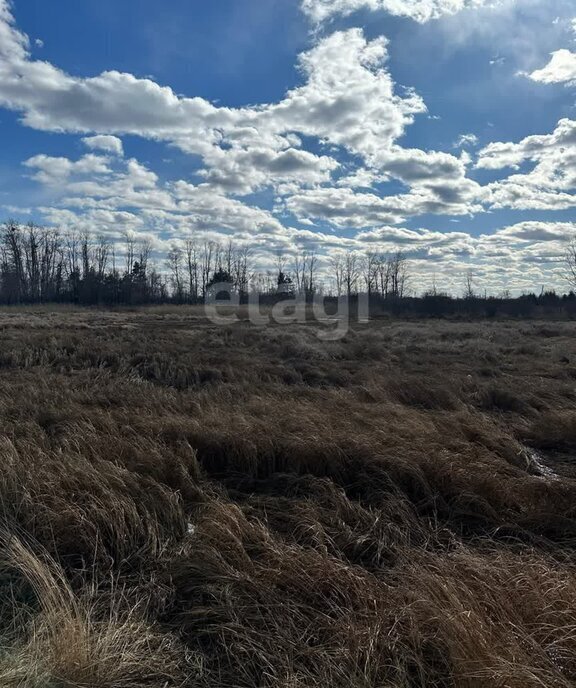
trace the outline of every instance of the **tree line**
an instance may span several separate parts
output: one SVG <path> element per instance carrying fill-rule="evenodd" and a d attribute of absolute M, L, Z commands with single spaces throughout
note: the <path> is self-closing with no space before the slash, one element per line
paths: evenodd
<path fill-rule="evenodd" d="M 138 242 L 127 235 L 126 242 L 125 266 L 117 266 L 115 245 L 103 236 L 94 239 L 87 233 L 63 233 L 57 230 L 41 228 L 33 224 L 23 225 L 10 221 L 3 226 L 0 238 L 0 302 L 7 304 L 62 302 L 85 304 L 122 304 L 158 302 L 168 299 L 169 295 L 164 278 L 158 271 L 150 267 L 151 245 L 145 241 Z"/>
<path fill-rule="evenodd" d="M 216 284 L 227 284 L 242 297 L 253 291 L 269 295 L 313 294 L 319 291 L 338 296 L 356 294 L 361 291 L 388 297 L 403 297 L 408 278 L 407 261 L 399 251 L 391 257 L 368 252 L 364 257 L 350 251 L 332 258 L 328 261 L 328 273 L 320 274 L 320 259 L 316 252 L 303 250 L 292 256 L 277 254 L 274 268 L 263 272 L 255 269 L 253 252 L 246 246 L 236 246 L 231 239 L 225 244 L 213 241 L 196 242 L 188 239 L 183 246 L 173 245 L 160 267 L 152 263 L 152 243 L 129 234 L 124 235 L 122 250 L 117 252 L 117 245 L 105 236 L 43 228 L 32 223 L 24 225 L 8 220 L 0 232 L 0 302 L 6 304 L 61 302 L 84 304 L 131 305 L 168 302 L 197 303 L 204 301 L 209 290 Z"/>
<path fill-rule="evenodd" d="M 125 233 L 121 249 L 106 236 L 42 228 L 32 223 L 24 225 L 8 220 L 0 230 L 0 304 L 29 304 L 55 302 L 88 305 L 138 305 L 160 303 L 201 303 L 216 285 L 225 284 L 242 298 L 255 291 L 274 301 L 300 293 L 309 296 L 320 293 L 328 297 L 353 296 L 366 293 L 383 311 L 437 317 L 465 314 L 488 317 L 498 314 L 528 316 L 543 310 L 576 312 L 576 298 L 573 292 L 563 297 L 543 290 L 540 295 L 530 294 L 512 300 L 506 292 L 498 298 L 478 295 L 475 291 L 472 272 L 466 273 L 462 298 L 454 298 L 433 288 L 417 298 L 409 295 L 416 290 L 409 262 L 401 250 L 391 253 L 345 251 L 323 259 L 314 250 L 301 250 L 292 255 L 277 253 L 273 269 L 259 272 L 255 267 L 255 257 L 249 247 L 235 245 L 231 239 L 225 244 L 213 241 L 196 242 L 190 239 L 179 245 L 173 245 L 159 266 L 154 262 L 151 242 Z M 567 280 L 576 288 L 576 244 L 572 244 L 567 256 Z"/>

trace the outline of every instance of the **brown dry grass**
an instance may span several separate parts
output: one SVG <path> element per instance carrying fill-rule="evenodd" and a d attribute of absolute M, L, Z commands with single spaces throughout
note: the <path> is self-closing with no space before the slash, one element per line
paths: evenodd
<path fill-rule="evenodd" d="M 227 328 L 208 324 L 197 309 L 150 309 L 110 313 L 45 308 L 0 312 L 0 685 L 28 688 L 269 687 L 570 687 L 576 683 L 576 342 L 572 323 L 374 323 L 354 328 L 342 342 L 320 343 L 313 324 L 259 329 L 244 322 Z"/>

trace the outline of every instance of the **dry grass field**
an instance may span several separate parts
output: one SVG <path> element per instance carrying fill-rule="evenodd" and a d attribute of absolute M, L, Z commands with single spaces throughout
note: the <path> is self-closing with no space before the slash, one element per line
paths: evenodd
<path fill-rule="evenodd" d="M 29 688 L 265 688 L 568 687 L 576 685 L 576 460 L 576 324 L 548 322 L 407 322 L 382 320 L 355 326 L 342 342 L 321 343 L 314 324 L 257 328 L 246 322 L 224 327 L 208 323 L 199 310 L 184 307 L 107 312 L 44 308 L 0 311 L 0 687 Z"/>

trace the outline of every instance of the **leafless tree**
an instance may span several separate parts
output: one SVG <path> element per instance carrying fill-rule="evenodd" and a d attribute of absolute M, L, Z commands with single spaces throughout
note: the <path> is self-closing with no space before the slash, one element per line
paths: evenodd
<path fill-rule="evenodd" d="M 315 292 L 317 287 L 316 282 L 316 275 L 318 267 L 318 257 L 315 251 L 311 251 L 306 253 L 306 265 L 305 290 L 311 294 Z"/>
<path fill-rule="evenodd" d="M 198 299 L 199 289 L 199 261 L 198 250 L 196 244 L 193 240 L 190 239 L 186 241 L 185 249 L 186 253 L 186 264 L 188 276 L 188 284 L 189 296 L 192 301 L 196 301 Z"/>
<path fill-rule="evenodd" d="M 202 296 L 206 296 L 207 287 L 210 281 L 213 268 L 213 262 L 216 245 L 214 241 L 205 241 L 203 246 L 202 265 Z"/>
<path fill-rule="evenodd" d="M 106 272 L 110 251 L 110 242 L 103 236 L 99 236 L 94 251 L 95 260 L 97 273 L 100 278 L 103 278 Z"/>
<path fill-rule="evenodd" d="M 251 272 L 250 266 L 251 250 L 247 247 L 243 247 L 235 252 L 235 258 L 232 278 L 237 288 L 240 295 L 244 295 L 248 293 L 251 282 L 254 276 Z"/>
<path fill-rule="evenodd" d="M 80 238 L 80 253 L 82 268 L 82 275 L 85 280 L 90 273 L 92 265 L 91 259 L 92 245 L 90 234 L 88 232 L 84 232 Z"/>
<path fill-rule="evenodd" d="M 377 289 L 384 299 L 389 295 L 391 271 L 390 263 L 387 257 L 383 254 L 377 254 L 376 273 Z"/>
<path fill-rule="evenodd" d="M 370 295 L 375 291 L 377 291 L 378 285 L 378 256 L 375 252 L 368 251 L 362 261 L 362 274 L 368 296 Z"/>
<path fill-rule="evenodd" d="M 470 268 L 466 273 L 465 277 L 464 298 L 467 299 L 472 299 L 475 297 L 474 284 L 474 276 L 473 272 Z"/>
<path fill-rule="evenodd" d="M 297 252 L 294 258 L 293 265 L 293 270 L 295 278 L 296 288 L 299 293 L 304 292 L 306 285 L 306 271 L 307 273 L 306 261 L 307 257 L 305 252 Z"/>
<path fill-rule="evenodd" d="M 167 258 L 167 264 L 171 277 L 174 293 L 178 299 L 181 299 L 183 295 L 182 280 L 182 253 L 181 249 L 174 245 L 169 252 Z"/>
<path fill-rule="evenodd" d="M 401 298 L 405 295 L 405 290 L 408 278 L 407 263 L 405 256 L 401 251 L 398 251 L 388 260 L 390 273 L 390 286 L 389 295 L 396 298 Z"/>
<path fill-rule="evenodd" d="M 343 292 L 344 282 L 344 264 L 343 257 L 340 253 L 333 255 L 330 259 L 330 265 L 332 269 L 334 281 L 336 288 L 336 292 L 337 296 L 341 296 Z"/>
<path fill-rule="evenodd" d="M 124 234 L 124 238 L 126 250 L 126 265 L 125 269 L 127 274 L 132 274 L 134 266 L 135 256 L 135 247 L 136 241 L 133 233 L 126 231 Z"/>
<path fill-rule="evenodd" d="M 151 241 L 147 239 L 144 239 L 139 242 L 138 249 L 138 260 L 140 265 L 140 269 L 142 273 L 146 273 L 152 252 L 152 245 Z"/>
<path fill-rule="evenodd" d="M 347 296 L 350 296 L 357 291 L 358 280 L 360 275 L 360 263 L 358 255 L 352 251 L 348 251 L 344 257 L 344 282 L 346 289 Z"/>
<path fill-rule="evenodd" d="M 576 290 L 576 237 L 570 241 L 570 242 L 566 250 L 565 259 L 566 270 L 565 271 L 565 277 L 572 290 Z"/>

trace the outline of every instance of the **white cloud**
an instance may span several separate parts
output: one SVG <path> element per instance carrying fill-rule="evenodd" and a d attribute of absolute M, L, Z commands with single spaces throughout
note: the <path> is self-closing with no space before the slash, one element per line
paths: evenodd
<path fill-rule="evenodd" d="M 399 95 L 387 67 L 387 40 L 383 37 L 368 41 L 360 29 L 334 32 L 298 58 L 305 84 L 290 90 L 280 102 L 249 108 L 219 108 L 202 99 L 177 97 L 172 90 L 148 80 L 112 71 L 87 79 L 69 76 L 48 63 L 33 61 L 27 51 L 27 38 L 16 30 L 4 0 L 0 0 L 6 42 L 3 49 L 4 65 L 0 70 L 0 102 L 23 112 L 24 123 L 37 128 L 59 131 L 98 132 L 82 141 L 92 149 L 121 155 L 121 141 L 113 134 L 130 133 L 174 143 L 187 152 L 201 155 L 205 167 L 200 172 L 206 184 L 220 194 L 246 195 L 271 184 L 280 195 L 290 196 L 289 208 L 308 208 L 315 193 L 322 198 L 340 199 L 342 189 L 317 189 L 330 181 L 339 164 L 333 157 L 302 150 L 300 135 L 317 139 L 326 146 L 346 149 L 362 161 L 347 177 L 378 180 L 398 179 L 410 187 L 413 193 L 368 202 L 361 198 L 350 211 L 356 226 L 369 225 L 376 221 L 396 222 L 408 214 L 449 211 L 460 215 L 478 209 L 470 202 L 478 193 L 477 185 L 466 178 L 465 161 L 446 153 L 403 148 L 396 144 L 416 115 L 427 111 L 420 96 L 408 89 Z M 325 208 L 322 219 L 338 216 L 338 209 Z M 363 219 L 357 208 L 367 208 L 367 217 Z M 302 219 L 311 219 L 308 212 L 301 212 Z"/>
<path fill-rule="evenodd" d="M 402 246 L 409 252 L 420 275 L 425 275 L 431 261 L 448 282 L 471 261 L 488 284 L 499 284 L 505 272 L 519 289 L 527 279 L 545 283 L 545 264 L 557 262 L 566 239 L 576 230 L 571 223 L 532 222 L 506 227 L 493 234 L 476 237 L 464 232 L 402 228 L 403 220 L 430 213 L 463 217 L 490 208 L 553 210 L 574 207 L 576 169 L 576 121 L 562 119 L 552 134 L 528 137 L 520 142 L 494 142 L 479 152 L 477 167 L 493 170 L 514 167 L 514 174 L 484 187 L 467 177 L 471 154 L 404 148 L 399 141 L 418 115 L 428 113 L 423 99 L 412 90 L 398 88 L 389 72 L 387 39 L 368 40 L 360 29 L 333 32 L 299 57 L 300 83 L 276 102 L 241 108 L 220 107 L 201 98 L 180 96 L 153 81 L 111 70 L 92 78 L 69 75 L 54 65 L 31 58 L 29 39 L 15 28 L 6 0 L 0 0 L 0 104 L 20 113 L 26 125 L 48 131 L 80 133 L 90 153 L 75 160 L 38 154 L 24 163 L 41 185 L 42 211 L 47 222 L 120 236 L 125 228 L 156 238 L 160 251 L 190 235 L 224 241 L 230 236 L 265 257 L 280 247 L 290 253 L 299 245 L 315 248 L 324 256 L 341 249 L 390 251 Z M 121 136 L 126 133 L 172 144 L 201 159 L 200 182 L 180 180 L 165 182 L 138 160 L 124 160 Z M 470 7 L 488 6 L 489 2 L 456 0 L 333 0 L 306 0 L 308 14 L 327 17 L 361 8 L 383 10 L 422 21 Z M 236 198 L 270 186 L 276 206 L 272 212 Z M 286 226 L 290 212 L 305 226 L 321 225 L 323 232 Z M 456 147 L 476 146 L 479 140 L 471 133 L 461 135 Z M 393 181 L 395 190 L 388 195 L 380 189 Z M 332 228 L 346 228 L 346 236 L 339 236 Z"/>
<path fill-rule="evenodd" d="M 122 157 L 124 153 L 121 139 L 115 136 L 107 135 L 95 135 L 97 136 L 86 137 L 81 140 L 86 146 L 92 150 L 97 150 L 109 153 Z"/>
<path fill-rule="evenodd" d="M 360 246 L 367 245 L 369 249 L 384 252 L 391 252 L 400 248 L 408 254 L 418 253 L 422 255 L 446 256 L 458 254 L 462 255 L 473 253 L 475 241 L 469 234 L 461 232 L 440 232 L 423 229 L 413 230 L 401 227 L 380 227 L 376 229 L 359 233 L 356 238 Z"/>
<path fill-rule="evenodd" d="M 561 49 L 551 53 L 551 59 L 546 66 L 529 74 L 529 78 L 535 81 L 546 84 L 555 84 L 576 81 L 576 53 L 566 49 Z"/>
<path fill-rule="evenodd" d="M 182 180 L 172 183 L 161 183 L 157 175 L 137 160 L 106 159 L 92 155 L 85 156 L 76 161 L 39 155 L 25 162 L 26 166 L 37 171 L 34 178 L 51 192 L 53 205 L 43 207 L 44 215 L 53 222 L 60 217 L 58 224 L 73 225 L 73 217 L 79 226 L 87 225 L 98 216 L 102 221 L 102 226 L 95 222 L 91 225 L 101 231 L 121 235 L 122 227 L 101 218 L 119 217 L 123 212 L 128 217 L 139 217 L 138 225 L 168 233 L 174 236 L 174 232 L 206 231 L 255 232 L 263 231 L 281 234 L 284 230 L 282 224 L 269 212 L 230 198 L 206 185 L 196 186 Z M 103 164 L 106 160 L 112 167 Z"/>
<path fill-rule="evenodd" d="M 401 135 L 416 113 L 426 111 L 422 100 L 410 92 L 403 98 L 394 93 L 394 83 L 384 66 L 387 58 L 386 40 L 382 38 L 369 42 L 358 29 L 333 34 L 300 57 L 300 67 L 307 80 L 306 84 L 289 92 L 280 103 L 252 108 L 218 108 L 202 98 L 179 97 L 168 87 L 163 87 L 148 79 L 139 79 L 130 74 L 109 71 L 88 79 L 70 76 L 46 62 L 33 61 L 28 52 L 28 39 L 15 28 L 5 0 L 0 0 L 0 103 L 23 113 L 24 123 L 38 129 L 75 132 L 128 133 L 174 141 L 191 152 L 202 153 L 225 140 L 252 141 L 257 137 L 262 145 L 290 147 L 289 141 L 282 136 L 297 131 L 368 153 L 376 147 L 376 137 L 383 145 Z"/>
<path fill-rule="evenodd" d="M 565 210 L 576 206 L 576 121 L 564 119 L 559 122 L 553 134 L 529 136 L 518 143 L 492 143 L 480 151 L 477 167 L 492 170 L 508 167 L 518 170 L 525 164 L 534 163 L 533 167 L 530 171 L 512 175 L 486 186 L 486 201 L 493 209 L 510 208 L 520 210 Z"/>
<path fill-rule="evenodd" d="M 307 79 L 307 84 L 289 92 L 282 102 L 270 107 L 269 114 L 274 126 L 318 137 L 338 146 L 343 146 L 369 160 L 377 160 L 379 154 L 401 136 L 416 114 L 427 112 L 424 103 L 418 95 L 409 91 L 402 97 L 395 93 L 395 85 L 386 66 L 388 57 L 387 40 L 382 37 L 369 42 L 359 28 L 332 34 L 299 58 L 300 66 Z"/>
<path fill-rule="evenodd" d="M 32 178 L 35 180 L 50 186 L 62 184 L 69 181 L 72 175 L 109 175 L 111 171 L 108 165 L 109 160 L 104 157 L 89 154 L 74 162 L 64 157 L 52 157 L 41 154 L 33 157 L 24 162 L 25 166 L 36 171 Z"/>
<path fill-rule="evenodd" d="M 482 210 L 479 200 L 483 193 L 482 188 L 473 181 L 457 179 L 453 181 L 444 180 L 417 187 L 409 193 L 381 197 L 373 193 L 358 193 L 349 188 L 320 188 L 308 191 L 304 190 L 287 198 L 285 202 L 285 208 L 300 220 L 320 220 L 341 228 L 361 228 L 372 227 L 382 224 L 395 224 L 401 222 L 406 218 L 426 214 L 468 215 Z"/>
<path fill-rule="evenodd" d="M 507 167 L 518 168 L 524 161 L 539 161 L 544 157 L 548 157 L 569 149 L 573 149 L 576 145 L 576 121 L 565 118 L 560 120 L 554 132 L 546 135 L 535 135 L 527 137 L 518 143 L 506 142 L 495 142 L 491 143 L 479 152 L 477 168 L 495 170 Z"/>
<path fill-rule="evenodd" d="M 568 241 L 576 235 L 576 223 L 558 222 L 526 221 L 499 230 L 492 235 L 483 235 L 482 241 L 498 241 L 502 239 L 509 240 L 516 240 L 523 242 Z"/>
<path fill-rule="evenodd" d="M 384 11 L 393 15 L 404 16 L 411 18 L 419 22 L 424 22 L 446 15 L 454 14 L 465 9 L 472 9 L 499 4 L 499 0 L 302 0 L 301 9 L 315 22 L 322 22 L 337 15 L 346 16 L 358 10 Z"/>
<path fill-rule="evenodd" d="M 405 149 L 398 146 L 393 146 L 390 151 L 381 153 L 379 160 L 381 169 L 388 175 L 409 184 L 420 182 L 426 183 L 460 179 L 466 176 L 465 166 L 462 160 L 448 153 L 431 151 L 429 152 L 418 149 Z"/>
<path fill-rule="evenodd" d="M 220 126 L 226 122 L 228 111 L 216 108 L 201 98 L 178 98 L 170 88 L 162 87 L 148 79 L 139 79 L 130 74 L 109 71 L 92 78 L 73 77 L 47 62 L 32 59 L 29 52 L 29 38 L 16 28 L 7 0 L 0 0 L 0 104 L 23 113 L 23 120 L 26 125 L 42 130 L 55 131 L 111 133 L 132 133 L 158 137 L 187 132 L 206 133 L 207 119 L 215 118 L 214 126 Z"/>
<path fill-rule="evenodd" d="M 368 41 L 359 28 L 333 33 L 299 58 L 299 65 L 305 84 L 291 90 L 279 102 L 252 107 L 236 108 L 218 107 L 201 98 L 177 96 L 170 88 L 129 74 L 111 71 L 89 78 L 71 76 L 51 64 L 31 59 L 28 38 L 15 28 L 6 0 L 0 0 L 0 104 L 22 113 L 23 124 L 40 130 L 97 134 L 99 138 L 89 137 L 87 144 L 119 153 L 119 143 L 101 137 L 128 134 L 174 143 L 186 152 L 201 156 L 206 166 L 204 173 L 207 181 L 233 193 L 250 193 L 268 182 L 272 186 L 301 181 L 304 186 L 326 182 L 338 165 L 332 158 L 299 150 L 302 144 L 298 134 L 318 139 L 327 145 L 345 148 L 371 165 L 377 165 L 418 114 L 427 112 L 423 100 L 409 88 L 398 94 L 387 67 L 388 51 L 385 37 Z"/>
<path fill-rule="evenodd" d="M 477 146 L 479 142 L 478 136 L 472 133 L 463 134 L 458 137 L 454 144 L 453 148 L 460 148 L 468 146 L 473 147 Z"/>
<path fill-rule="evenodd" d="M 306 151 L 289 148 L 278 152 L 271 147 L 253 146 L 248 148 L 234 148 L 230 150 L 215 149 L 204 159 L 209 165 L 208 169 L 201 173 L 208 183 L 221 189 L 225 192 L 243 195 L 267 186 L 273 181 L 277 184 L 293 182 L 303 186 L 311 186 L 329 181 L 332 173 L 340 164 L 329 156 L 318 156 Z"/>
<path fill-rule="evenodd" d="M 381 224 L 398 223 L 413 209 L 412 200 L 407 195 L 394 197 L 383 197 L 368 193 L 357 193 L 347 188 L 321 188 L 308 191 L 304 191 L 289 197 L 286 201 L 286 209 L 293 214 L 300 220 L 321 220 L 342 228 L 351 227 L 356 228 L 371 227 Z"/>
<path fill-rule="evenodd" d="M 576 207 L 576 198 L 574 193 L 547 189 L 545 185 L 531 184 L 528 175 L 519 175 L 488 186 L 490 208 L 498 209 L 553 211 L 565 210 Z"/>
<path fill-rule="evenodd" d="M 40 208 L 47 223 L 87 232 L 95 229 L 113 239 L 120 240 L 124 231 L 131 230 L 139 236 L 153 239 L 155 250 L 160 257 L 172 246 L 192 236 L 200 243 L 206 240 L 226 242 L 232 235 L 237 246 L 251 246 L 256 264 L 264 270 L 271 265 L 277 250 L 293 256 L 299 246 L 317 251 L 325 271 L 329 263 L 328 257 L 341 250 L 389 252 L 402 248 L 411 259 L 412 288 L 423 292 L 431 283 L 432 265 L 437 282 L 454 291 L 461 290 L 458 276 L 473 267 L 478 282 L 493 292 L 506 287 L 520 291 L 536 284 L 563 286 L 555 273 L 562 261 L 567 240 L 576 234 L 576 224 L 556 222 L 526 222 L 501 229 L 492 234 L 476 237 L 466 232 L 415 230 L 385 222 L 390 218 L 396 223 L 420 204 L 430 202 L 430 197 L 413 193 L 383 199 L 373 194 L 355 194 L 349 189 L 310 189 L 289 200 L 313 216 L 332 213 L 332 224 L 360 230 L 345 237 L 330 233 L 287 227 L 270 212 L 230 198 L 206 184 L 194 185 L 182 180 L 171 183 L 162 183 L 156 174 L 136 160 L 110 159 L 110 169 L 103 169 L 93 155 L 75 160 L 37 156 L 28 161 L 28 167 L 50 175 L 39 179 L 53 196 L 53 202 Z M 52 184 L 55 178 L 67 179 L 62 186 Z M 374 229 L 364 229 L 368 223 Z"/>

